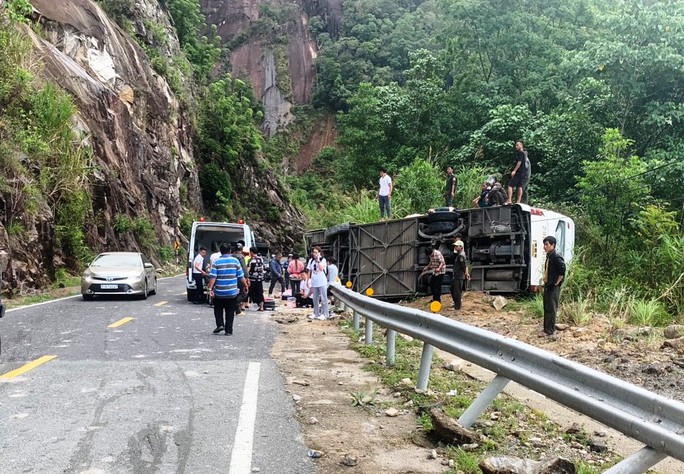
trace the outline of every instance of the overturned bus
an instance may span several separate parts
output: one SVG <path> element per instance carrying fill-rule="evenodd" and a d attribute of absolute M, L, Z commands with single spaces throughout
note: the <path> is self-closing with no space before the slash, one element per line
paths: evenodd
<path fill-rule="evenodd" d="M 537 290 L 542 284 L 545 258 L 542 242 L 545 237 L 551 235 L 557 238 L 557 250 L 569 264 L 572 259 L 575 230 L 573 219 L 556 212 L 535 208 L 522 204 L 459 210 L 440 208 L 427 214 L 367 224 L 342 224 L 326 229 L 311 231 L 305 234 L 305 247 L 320 246 L 325 256 L 333 256 L 337 261 L 343 283 L 349 281 L 355 291 L 363 292 L 372 287 L 374 297 L 389 300 L 396 300 L 429 293 L 426 280 L 418 278 L 429 260 L 424 250 L 431 246 L 440 249 L 448 266 L 441 291 L 447 293 L 452 280 L 454 256 L 453 242 L 458 239 L 462 240 L 470 268 L 471 277 L 469 290 L 497 293 L 518 293 Z"/>

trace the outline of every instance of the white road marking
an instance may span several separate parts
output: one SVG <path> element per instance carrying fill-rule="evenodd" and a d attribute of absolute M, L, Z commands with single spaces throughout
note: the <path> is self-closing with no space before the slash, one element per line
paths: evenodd
<path fill-rule="evenodd" d="M 247 372 L 243 393 L 242 401 L 231 459 L 229 474 L 247 474 L 251 473 L 252 454 L 257 407 L 258 383 L 260 371 L 260 362 L 250 362 Z"/>

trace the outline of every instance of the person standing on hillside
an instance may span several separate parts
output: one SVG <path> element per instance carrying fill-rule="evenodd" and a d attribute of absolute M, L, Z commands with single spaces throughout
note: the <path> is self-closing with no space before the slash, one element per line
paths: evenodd
<path fill-rule="evenodd" d="M 391 198 L 393 187 L 391 177 L 386 173 L 386 169 L 382 168 L 380 169 L 379 190 L 378 194 L 380 213 L 380 220 L 386 220 L 391 218 Z M 382 219 L 384 215 L 387 219 Z"/>
<path fill-rule="evenodd" d="M 517 202 L 522 203 L 523 189 L 526 184 L 526 177 L 529 183 L 529 178 L 527 174 L 527 166 L 529 162 L 527 158 L 527 151 L 524 149 L 522 141 L 517 141 L 515 145 L 517 152 L 516 164 L 511 174 L 511 179 L 508 185 L 507 192 L 508 190 L 507 204 L 512 204 L 512 199 L 513 189 L 516 188 Z"/>
<path fill-rule="evenodd" d="M 447 175 L 446 175 L 445 198 L 445 207 L 451 207 L 456 192 L 457 182 L 457 177 L 454 175 L 452 166 L 447 166 L 446 171 Z"/>
<path fill-rule="evenodd" d="M 421 274 L 419 278 L 427 274 L 431 274 L 430 281 L 430 287 L 433 299 L 433 301 L 437 301 L 441 303 L 441 289 L 444 276 L 446 270 L 446 266 L 444 258 L 441 252 L 437 248 L 425 247 L 425 254 L 430 257 L 430 261 Z"/>
<path fill-rule="evenodd" d="M 241 285 L 246 290 L 247 284 L 240 262 L 230 254 L 230 248 L 228 244 L 224 243 L 219 247 L 220 257 L 213 262 L 210 273 L 208 287 L 210 296 L 214 302 L 214 314 L 216 323 L 216 327 L 212 333 L 217 334 L 224 330 L 226 335 L 232 335 L 234 318 L 238 303 L 237 298 L 240 291 L 239 286 Z"/>
<path fill-rule="evenodd" d="M 249 278 L 250 282 L 249 287 L 249 295 L 253 304 L 258 304 L 258 311 L 264 311 L 263 278 L 264 280 L 264 263 L 262 258 L 258 253 L 256 247 L 250 247 L 250 257 L 248 265 L 249 267 Z"/>
<path fill-rule="evenodd" d="M 193 304 L 201 304 L 204 288 L 204 277 L 206 273 L 204 269 L 204 262 L 207 252 L 206 248 L 201 247 L 198 253 L 193 260 L 192 275 L 196 287 L 193 299 Z"/>
<path fill-rule="evenodd" d="M 464 245 L 461 240 L 457 240 L 454 244 L 454 250 L 455 258 L 453 266 L 453 278 L 451 286 L 451 293 L 454 304 L 454 309 L 459 310 L 461 309 L 462 301 L 462 292 L 465 280 L 470 280 L 470 276 L 467 264 L 467 259 L 463 249 Z"/>
<path fill-rule="evenodd" d="M 544 327 L 538 336 L 543 337 L 552 336 L 555 332 L 555 327 L 557 311 L 559 305 L 560 289 L 562 283 L 565 277 L 566 267 L 564 259 L 556 250 L 557 239 L 552 236 L 547 236 L 543 241 L 544 250 L 547 254 L 544 273 L 544 293 L 543 297 L 544 317 Z"/>

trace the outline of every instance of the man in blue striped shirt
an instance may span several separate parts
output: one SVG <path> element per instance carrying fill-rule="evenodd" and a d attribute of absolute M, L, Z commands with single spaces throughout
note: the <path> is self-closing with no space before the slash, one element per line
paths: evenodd
<path fill-rule="evenodd" d="M 247 285 L 242 267 L 239 261 L 231 255 L 231 251 L 230 246 L 226 243 L 222 243 L 219 250 L 221 255 L 212 265 L 209 277 L 209 287 L 210 296 L 214 302 L 214 313 L 217 327 L 212 333 L 217 334 L 224 330 L 226 335 L 232 335 L 234 318 L 237 306 L 237 298 L 241 287 L 246 291 Z"/>

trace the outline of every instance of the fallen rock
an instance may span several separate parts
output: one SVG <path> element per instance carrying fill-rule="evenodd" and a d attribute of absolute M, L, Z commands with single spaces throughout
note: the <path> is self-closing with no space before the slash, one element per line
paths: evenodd
<path fill-rule="evenodd" d="M 672 348 L 678 350 L 684 350 L 684 337 L 680 337 L 682 338 L 664 340 L 666 341 L 662 344 L 662 348 Z"/>
<path fill-rule="evenodd" d="M 467 444 L 480 443 L 485 440 L 484 436 L 461 426 L 458 421 L 448 416 L 439 408 L 430 408 L 430 414 L 432 422 L 433 431 L 436 436 L 447 444 L 456 445 L 462 445 Z"/>
<path fill-rule="evenodd" d="M 582 428 L 578 423 L 574 423 L 564 431 L 567 434 L 578 434 L 582 432 Z"/>
<path fill-rule="evenodd" d="M 395 417 L 399 415 L 399 410 L 398 410 L 395 408 L 390 408 L 385 411 L 386 416 L 391 417 Z"/>
<path fill-rule="evenodd" d="M 308 381 L 304 380 L 293 380 L 292 383 L 295 384 L 302 386 L 309 386 L 310 384 Z"/>
<path fill-rule="evenodd" d="M 444 368 L 451 371 L 460 371 L 464 365 L 465 361 L 461 359 L 454 359 L 444 365 Z"/>
<path fill-rule="evenodd" d="M 559 331 L 563 331 L 567 330 L 570 326 L 567 324 L 562 323 L 558 323 L 556 324 L 555 325 L 555 329 Z"/>
<path fill-rule="evenodd" d="M 504 296 L 499 295 L 495 297 L 494 297 L 491 303 L 494 308 L 498 311 L 499 311 L 504 308 L 507 304 L 507 300 Z"/>
<path fill-rule="evenodd" d="M 676 339 L 684 337 L 684 325 L 671 325 L 664 329 L 664 335 L 666 339 Z"/>
<path fill-rule="evenodd" d="M 437 459 L 437 451 L 434 449 L 433 449 L 429 452 L 428 457 L 428 459 Z"/>
<path fill-rule="evenodd" d="M 313 425 L 318 423 L 318 419 L 316 417 L 312 416 L 308 419 L 309 424 Z"/>
<path fill-rule="evenodd" d="M 357 465 L 358 461 L 358 458 L 349 454 L 346 454 L 342 460 L 341 463 L 342 464 L 349 467 L 353 467 Z"/>
<path fill-rule="evenodd" d="M 606 452 L 608 451 L 608 447 L 606 443 L 600 440 L 596 439 L 592 439 L 589 443 L 589 448 L 591 452 L 601 453 Z"/>
<path fill-rule="evenodd" d="M 401 386 L 402 385 L 407 386 L 413 386 L 413 382 L 409 378 L 405 378 L 400 381 Z"/>
<path fill-rule="evenodd" d="M 484 474 L 576 474 L 576 469 L 573 463 L 566 459 L 558 457 L 540 461 L 535 461 L 507 456 L 488 458 L 482 461 L 479 466 Z"/>
<path fill-rule="evenodd" d="M 294 394 L 293 393 L 292 397 L 295 403 L 296 403 L 302 400 L 302 397 L 300 395 Z"/>

